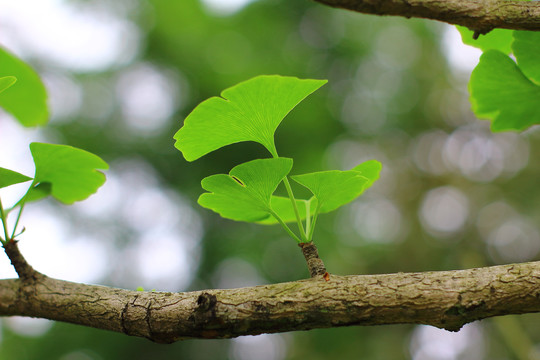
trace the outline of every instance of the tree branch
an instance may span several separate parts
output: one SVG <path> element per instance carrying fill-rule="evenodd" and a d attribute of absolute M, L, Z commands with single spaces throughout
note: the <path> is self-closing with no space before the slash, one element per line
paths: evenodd
<path fill-rule="evenodd" d="M 437 20 L 452 24 L 465 26 L 478 33 L 485 34 L 495 28 L 540 31 L 540 3 L 533 1 L 487 0 L 314 0 L 320 3 L 334 7 L 346 9 L 367 14 L 382 15 L 395 15 L 409 18 L 413 17 Z"/>
<path fill-rule="evenodd" d="M 169 343 L 185 338 L 228 338 L 238 336 L 353 325 L 373 325 L 406 323 L 427 324 L 454 331 L 466 323 L 493 316 L 534 312 L 540 312 L 540 262 L 527 263 L 454 271 L 352 276 L 333 276 L 327 281 L 320 277 L 293 282 L 225 290 L 210 290 L 181 293 L 141 292 L 68 282 L 41 276 L 31 283 L 16 279 L 0 280 L 0 316 L 18 315 L 44 318 L 99 328 L 147 338 L 155 342 Z"/>

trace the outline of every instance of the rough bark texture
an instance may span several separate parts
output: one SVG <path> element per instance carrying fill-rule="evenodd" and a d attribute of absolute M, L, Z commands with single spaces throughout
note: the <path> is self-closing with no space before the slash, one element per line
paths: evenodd
<path fill-rule="evenodd" d="M 540 311 L 540 262 L 526 263 L 456 271 L 353 276 L 331 276 L 327 282 L 322 276 L 300 281 L 226 290 L 210 290 L 180 293 L 142 292 L 68 282 L 50 278 L 38 273 L 25 279 L 0 280 L 0 316 L 16 315 L 45 318 L 104 329 L 147 338 L 155 342 L 169 343 L 185 338 L 228 338 L 237 336 L 353 325 L 373 325 L 406 323 L 427 324 L 450 330 L 457 330 L 465 323 L 492 316 Z"/>
<path fill-rule="evenodd" d="M 316 245 L 312 242 L 307 243 L 300 243 L 299 246 L 301 249 L 307 263 L 308 268 L 310 272 L 310 275 L 312 278 L 318 276 L 327 276 L 327 272 L 324 264 L 322 260 L 320 259 Z"/>
<path fill-rule="evenodd" d="M 409 18 L 411 17 L 424 18 L 446 22 L 451 24 L 465 26 L 480 34 L 484 34 L 495 28 L 500 28 L 520 30 L 540 30 L 540 3 L 534 1 L 530 2 L 503 0 L 381 0 L 314 0 L 320 3 L 334 7 L 346 9 L 367 14 L 384 15 L 395 15 Z"/>

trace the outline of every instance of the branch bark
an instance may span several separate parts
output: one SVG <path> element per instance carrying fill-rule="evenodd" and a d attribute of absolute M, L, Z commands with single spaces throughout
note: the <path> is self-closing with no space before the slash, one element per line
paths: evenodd
<path fill-rule="evenodd" d="M 408 323 L 427 324 L 453 331 L 457 330 L 466 323 L 492 316 L 540 312 L 540 262 L 527 263 L 454 271 L 352 276 L 331 276 L 327 282 L 322 276 L 300 281 L 235 289 L 198 291 L 181 293 L 155 292 L 142 292 L 62 281 L 42 275 L 31 277 L 32 281 L 17 279 L 0 280 L 0 316 L 15 315 L 44 318 L 99 328 L 147 338 L 156 342 L 169 343 L 185 338 L 229 338 L 238 336 L 354 325 L 372 325 Z"/>
<path fill-rule="evenodd" d="M 441 21 L 452 24 L 465 26 L 479 34 L 485 34 L 495 28 L 540 31 L 540 3 L 535 1 L 487 0 L 367 0 L 314 0 L 320 3 L 333 7 L 346 9 L 366 14 L 403 16 L 408 18 L 412 17 L 423 18 Z"/>
<path fill-rule="evenodd" d="M 317 246 L 312 242 L 307 243 L 300 243 L 299 246 L 301 249 L 307 264 L 310 274 L 312 278 L 320 275 L 325 277 L 325 280 L 329 276 L 327 272 L 324 264 L 322 260 L 319 256 Z"/>

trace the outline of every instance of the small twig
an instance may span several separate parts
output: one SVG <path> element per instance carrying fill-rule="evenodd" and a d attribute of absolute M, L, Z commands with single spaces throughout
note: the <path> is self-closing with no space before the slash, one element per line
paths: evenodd
<path fill-rule="evenodd" d="M 26 260 L 21 253 L 18 247 L 16 240 L 11 240 L 3 244 L 5 251 L 21 280 L 24 281 L 34 278 L 41 274 L 35 270 L 34 270 L 32 266 L 28 264 Z"/>
<path fill-rule="evenodd" d="M 313 242 L 306 243 L 300 243 L 299 246 L 302 250 L 302 252 L 307 262 L 308 267 L 310 274 L 312 278 L 318 276 L 324 276 L 325 280 L 328 278 L 327 271 L 323 262 L 319 257 L 317 248 Z"/>

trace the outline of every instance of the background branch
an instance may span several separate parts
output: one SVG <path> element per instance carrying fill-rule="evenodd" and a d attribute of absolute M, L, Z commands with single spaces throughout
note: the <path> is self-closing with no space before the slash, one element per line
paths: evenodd
<path fill-rule="evenodd" d="M 346 9 L 366 14 L 403 16 L 408 18 L 413 17 L 437 20 L 452 24 L 465 26 L 478 33 L 484 34 L 496 28 L 540 31 L 540 3 L 536 2 L 497 0 L 377 0 L 314 0 L 320 3 L 334 7 Z"/>
<path fill-rule="evenodd" d="M 210 290 L 180 293 L 142 292 L 68 282 L 41 276 L 30 283 L 15 279 L 0 280 L 0 316 L 18 315 L 44 318 L 110 330 L 147 338 L 157 342 L 169 343 L 184 338 L 228 338 L 237 336 L 353 325 L 373 325 L 406 323 L 427 324 L 455 331 L 467 322 L 499 315 L 540 312 L 540 262 L 527 263 L 454 271 L 353 276 L 331 276 L 328 282 L 321 277 L 293 282 L 225 290 Z"/>

